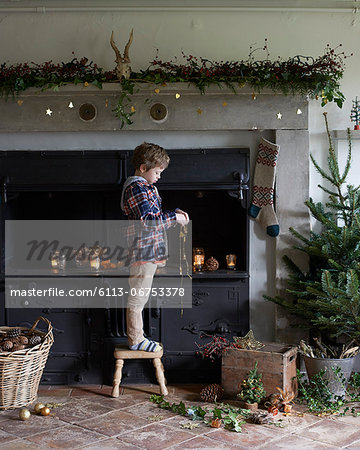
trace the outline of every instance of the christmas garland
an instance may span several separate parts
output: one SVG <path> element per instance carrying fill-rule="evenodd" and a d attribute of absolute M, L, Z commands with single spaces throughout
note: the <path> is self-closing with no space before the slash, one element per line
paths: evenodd
<path fill-rule="evenodd" d="M 146 70 L 131 73 L 130 80 L 121 80 L 122 92 L 113 111 L 121 121 L 122 126 L 132 123 L 131 116 L 135 113 L 135 109 L 131 104 L 131 96 L 135 91 L 137 83 L 151 83 L 161 85 L 176 82 L 185 82 L 195 84 L 203 95 L 210 85 L 225 85 L 235 92 L 246 84 L 259 94 L 263 89 L 268 88 L 286 95 L 291 94 L 307 95 L 311 98 L 321 98 L 322 106 L 333 101 L 341 108 L 345 99 L 340 89 L 340 83 L 345 67 L 344 60 L 348 57 L 342 52 L 338 51 L 338 47 L 334 49 L 327 45 L 323 55 L 316 58 L 298 55 L 284 60 L 279 57 L 276 61 L 270 61 L 266 39 L 263 49 L 250 49 L 248 60 L 218 62 L 183 54 L 183 64 L 176 61 L 162 61 L 157 56 Z M 115 70 L 105 71 L 96 64 L 84 57 L 79 60 L 75 56 L 70 62 L 57 64 L 49 61 L 43 64 L 25 63 L 8 65 L 7 63 L 0 64 L 0 96 L 16 95 L 30 87 L 51 88 L 58 90 L 62 84 L 91 84 L 101 88 L 104 82 L 118 82 Z M 266 51 L 266 60 L 256 60 L 254 55 L 257 50 Z"/>

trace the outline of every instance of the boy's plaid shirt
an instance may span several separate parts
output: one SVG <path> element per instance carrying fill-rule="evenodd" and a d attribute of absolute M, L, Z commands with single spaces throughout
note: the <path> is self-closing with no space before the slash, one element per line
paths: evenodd
<path fill-rule="evenodd" d="M 162 201 L 155 186 L 148 183 L 144 178 L 144 181 L 137 180 L 129 185 L 124 192 L 124 212 L 132 222 L 128 227 L 129 265 L 138 262 L 157 261 L 161 261 L 167 258 L 166 239 L 165 230 L 176 224 L 176 213 L 173 211 L 162 211 L 161 206 Z"/>

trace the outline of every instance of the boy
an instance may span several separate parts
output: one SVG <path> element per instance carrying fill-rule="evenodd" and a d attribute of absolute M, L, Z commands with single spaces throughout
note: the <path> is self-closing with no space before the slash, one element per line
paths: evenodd
<path fill-rule="evenodd" d="M 189 220 L 188 214 L 179 209 L 172 211 L 163 211 L 161 205 L 161 199 L 154 184 L 160 179 L 160 175 L 168 166 L 170 159 L 165 150 L 158 145 L 145 142 L 134 149 L 133 162 L 135 170 L 135 175 L 128 178 L 124 185 L 121 198 L 121 207 L 128 219 L 135 221 L 129 228 L 132 240 L 129 246 L 130 268 L 129 284 L 130 288 L 126 317 L 127 321 L 127 333 L 130 350 L 142 350 L 150 352 L 156 352 L 161 350 L 160 344 L 144 337 L 143 328 L 142 311 L 148 300 L 149 295 L 140 295 L 140 293 L 149 292 L 151 287 L 154 275 L 159 263 L 164 263 L 167 257 L 166 250 L 166 239 L 165 230 L 177 223 L 184 225 L 188 224 Z M 142 224 L 139 231 L 139 220 Z"/>

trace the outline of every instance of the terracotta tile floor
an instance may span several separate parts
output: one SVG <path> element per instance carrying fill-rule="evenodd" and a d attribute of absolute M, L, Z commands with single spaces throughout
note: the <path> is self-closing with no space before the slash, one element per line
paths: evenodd
<path fill-rule="evenodd" d="M 190 429 L 180 427 L 190 421 L 186 418 L 159 408 L 148 400 L 150 394 L 159 392 L 158 385 L 123 387 L 120 396 L 117 400 L 110 397 L 111 386 L 55 387 L 40 387 L 38 400 L 49 403 L 64 404 L 53 409 L 53 416 L 45 417 L 32 415 L 28 421 L 23 422 L 18 419 L 18 410 L 0 411 L 0 450 L 69 448 L 74 449 L 80 448 L 97 449 L 210 449 L 277 449 L 315 449 L 360 448 L 360 417 L 347 416 L 343 417 L 326 417 L 322 418 L 303 413 L 304 407 L 296 405 L 294 414 L 286 417 L 280 414 L 274 419 L 283 426 L 246 424 L 241 433 L 211 428 L 201 422 L 198 428 Z M 178 402 L 182 399 L 187 405 L 200 404 L 198 394 L 202 386 L 198 385 L 168 386 L 169 392 L 168 400 Z"/>

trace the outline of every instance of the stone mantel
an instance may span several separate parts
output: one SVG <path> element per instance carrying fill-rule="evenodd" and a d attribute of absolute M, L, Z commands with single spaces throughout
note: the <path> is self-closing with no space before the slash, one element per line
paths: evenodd
<path fill-rule="evenodd" d="M 304 97 L 291 95 L 287 96 L 268 90 L 256 95 L 255 100 L 250 87 L 237 88 L 236 94 L 227 87 L 210 86 L 203 96 L 195 86 L 184 83 L 171 83 L 165 86 L 141 83 L 137 85 L 130 105 L 134 105 L 136 112 L 131 119 L 135 122 L 121 131 L 136 130 L 260 130 L 268 129 L 275 130 L 306 130 L 308 126 L 308 100 Z M 49 89 L 43 91 L 35 88 L 28 89 L 15 98 L 0 99 L 0 132 L 59 131 L 113 131 L 120 130 L 120 120 L 116 118 L 112 110 L 116 104 L 121 88 L 119 83 L 104 83 L 103 90 L 91 85 L 64 85 L 57 91 Z M 92 120 L 85 121 L 79 117 L 79 107 L 84 104 L 92 104 L 96 109 L 96 117 Z M 165 120 L 154 120 L 150 115 L 151 106 L 158 103 L 163 104 L 167 109 L 167 116 Z M 52 112 L 51 116 L 45 114 L 48 107 Z M 75 107 L 68 108 L 71 101 Z M 280 112 L 281 119 L 277 118 Z M 154 89 L 159 89 L 158 94 Z"/>

